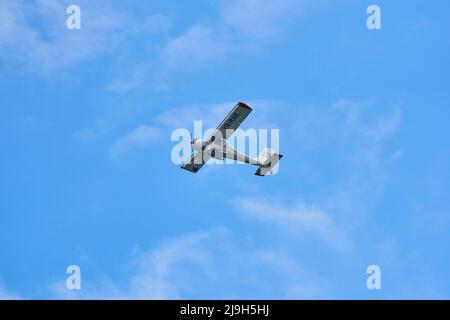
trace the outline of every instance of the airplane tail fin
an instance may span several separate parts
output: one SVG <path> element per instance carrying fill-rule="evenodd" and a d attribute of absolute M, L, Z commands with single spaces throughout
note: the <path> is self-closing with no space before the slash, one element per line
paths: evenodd
<path fill-rule="evenodd" d="M 263 149 L 259 157 L 258 156 L 258 161 L 260 164 L 260 166 L 256 172 L 255 175 L 262 176 L 269 175 L 273 175 L 277 173 L 278 172 L 278 168 L 273 168 L 277 165 L 278 161 L 284 156 L 277 153 L 270 149 L 266 148 L 264 149 Z"/>

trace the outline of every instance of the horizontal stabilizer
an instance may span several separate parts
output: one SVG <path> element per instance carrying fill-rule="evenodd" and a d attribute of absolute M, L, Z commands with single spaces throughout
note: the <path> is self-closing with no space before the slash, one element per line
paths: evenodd
<path fill-rule="evenodd" d="M 268 161 L 268 164 L 263 166 L 260 166 L 256 172 L 255 175 L 260 176 L 272 175 L 276 174 L 278 170 L 276 170 L 275 172 L 274 167 L 278 164 L 279 160 L 284 156 L 277 153 L 273 153 L 270 157 L 270 161 Z"/>

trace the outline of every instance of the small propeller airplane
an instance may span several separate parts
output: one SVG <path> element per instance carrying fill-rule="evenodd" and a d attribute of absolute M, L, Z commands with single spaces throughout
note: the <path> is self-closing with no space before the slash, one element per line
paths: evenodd
<path fill-rule="evenodd" d="M 235 131 L 253 110 L 246 103 L 239 102 L 213 132 L 207 139 L 203 140 L 196 138 L 191 141 L 193 153 L 189 159 L 182 164 L 181 168 L 194 173 L 198 172 L 211 157 L 221 160 L 228 159 L 234 160 L 258 166 L 255 175 L 259 176 L 272 175 L 274 167 L 283 156 L 267 148 L 263 149 L 260 155 L 256 158 L 254 158 L 244 155 L 233 148 L 227 140 L 232 136 Z"/>

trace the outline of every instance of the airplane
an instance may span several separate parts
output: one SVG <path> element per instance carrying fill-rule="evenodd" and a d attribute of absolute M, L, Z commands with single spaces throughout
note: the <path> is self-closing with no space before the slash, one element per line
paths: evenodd
<path fill-rule="evenodd" d="M 239 102 L 231 111 L 207 139 L 203 140 L 195 138 L 191 141 L 193 152 L 190 158 L 181 165 L 181 168 L 196 174 L 211 157 L 215 158 L 219 160 L 229 159 L 238 161 L 257 166 L 259 167 L 254 175 L 261 176 L 272 175 L 274 167 L 283 156 L 267 148 L 263 149 L 260 155 L 256 158 L 249 157 L 239 152 L 233 148 L 227 140 L 232 136 L 235 131 L 253 110 L 245 103 Z"/>

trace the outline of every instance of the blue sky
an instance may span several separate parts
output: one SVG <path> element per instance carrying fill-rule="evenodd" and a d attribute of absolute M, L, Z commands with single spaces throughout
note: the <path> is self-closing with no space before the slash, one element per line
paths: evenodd
<path fill-rule="evenodd" d="M 54 299 L 69 298 L 304 298 L 357 299 L 450 298 L 450 209 L 449 90 L 450 59 L 448 1 L 319 1 L 293 0 L 264 2 L 255 0 L 203 1 L 0 1 L 0 244 L 0 298 Z M 191 128 L 197 118 L 214 127 L 237 101 L 248 102 L 254 109 L 243 128 L 280 128 L 280 148 L 283 157 L 278 175 L 262 179 L 254 176 L 254 166 L 208 166 L 196 175 L 180 170 L 169 158 L 175 143 L 169 139 L 173 128 Z M 65 288 L 66 268 L 74 263 L 82 268 L 82 291 L 70 291 Z M 382 8 L 382 30 L 366 29 L 366 9 L 373 2 Z M 382 290 L 366 289 L 366 266 L 379 264 L 382 274 Z M 66 29 L 66 7 L 71 4 L 80 5 L 82 30 Z"/>

